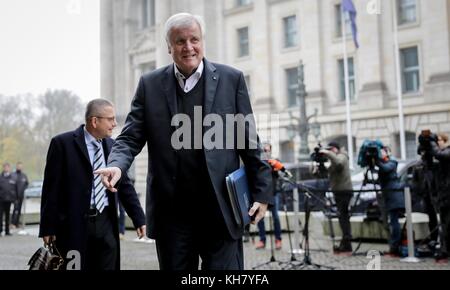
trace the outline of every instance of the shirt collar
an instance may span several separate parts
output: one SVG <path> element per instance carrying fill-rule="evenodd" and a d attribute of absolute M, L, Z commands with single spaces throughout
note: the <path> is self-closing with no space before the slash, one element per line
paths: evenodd
<path fill-rule="evenodd" d="M 87 131 L 86 127 L 84 127 L 85 138 L 86 144 L 89 144 L 95 141 L 100 141 L 98 140 Z"/>
<path fill-rule="evenodd" d="M 195 72 L 188 78 L 190 78 L 194 76 L 200 79 L 201 76 L 203 72 L 204 67 L 203 60 L 202 60 L 199 65 Z M 179 70 L 174 62 L 174 69 L 175 75 L 177 79 L 185 80 L 186 78 Z"/>

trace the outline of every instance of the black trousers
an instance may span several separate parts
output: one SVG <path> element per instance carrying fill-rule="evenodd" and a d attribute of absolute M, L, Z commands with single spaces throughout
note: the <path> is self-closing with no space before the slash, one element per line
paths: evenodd
<path fill-rule="evenodd" d="M 351 240 L 352 237 L 351 232 L 350 216 L 349 209 L 349 204 L 352 197 L 352 194 L 347 194 L 337 193 L 339 194 L 335 194 L 335 199 L 337 208 L 339 212 L 339 216 L 338 218 L 340 226 L 343 236 L 342 235 L 342 240 Z"/>
<path fill-rule="evenodd" d="M 449 250 L 450 232 L 450 206 L 440 207 L 440 215 L 442 231 L 441 252 L 445 254 L 448 254 Z"/>
<path fill-rule="evenodd" d="M 12 219 L 11 223 L 17 227 L 19 226 L 20 219 L 21 215 L 22 204 L 23 202 L 23 198 L 19 198 L 14 204 L 14 207 L 11 220 Z"/>
<path fill-rule="evenodd" d="M 11 202 L 9 201 L 0 201 L 0 234 L 2 233 L 3 229 L 3 215 L 5 215 L 5 234 L 9 234 L 10 232 L 9 228 L 10 226 L 10 216 Z"/>
<path fill-rule="evenodd" d="M 428 227 L 429 227 L 430 235 L 430 240 L 434 241 L 438 241 L 439 230 L 437 229 L 438 225 L 437 213 L 434 206 L 430 196 L 430 193 L 425 193 L 424 198 L 423 196 L 424 209 L 429 218 Z"/>
<path fill-rule="evenodd" d="M 86 270 L 116 270 L 116 264 L 118 256 L 118 242 L 114 234 L 113 225 L 109 213 L 108 206 L 101 213 L 94 217 L 89 217 L 88 226 L 88 242 L 86 256 Z"/>
<path fill-rule="evenodd" d="M 199 269 L 199 257 L 202 261 L 201 270 L 243 270 L 243 248 L 242 239 L 234 240 L 224 234 L 219 234 L 212 228 L 201 226 L 194 222 L 179 221 L 167 220 L 157 237 L 156 244 L 160 270 L 184 270 L 193 271 Z"/>

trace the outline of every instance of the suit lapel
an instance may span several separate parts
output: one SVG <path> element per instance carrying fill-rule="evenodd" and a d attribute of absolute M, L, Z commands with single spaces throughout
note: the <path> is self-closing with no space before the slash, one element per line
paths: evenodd
<path fill-rule="evenodd" d="M 163 75 L 164 76 L 162 80 L 162 86 L 167 99 L 171 115 L 171 119 L 177 112 L 177 100 L 175 84 L 174 79 L 174 71 L 173 64 L 168 66 Z"/>
<path fill-rule="evenodd" d="M 102 145 L 104 154 L 105 162 L 106 162 L 105 166 L 107 164 L 107 160 L 110 152 L 110 150 L 112 146 L 112 143 L 111 145 L 108 138 L 104 138 L 102 141 Z"/>
<path fill-rule="evenodd" d="M 204 62 L 205 84 L 205 89 L 204 110 L 204 114 L 205 116 L 211 112 L 212 106 L 213 105 L 219 80 L 219 75 L 214 65 L 205 59 L 204 58 Z"/>
<path fill-rule="evenodd" d="M 85 159 L 91 168 L 93 168 L 92 167 L 87 149 L 87 146 L 85 141 L 84 130 L 84 125 L 82 125 L 75 131 L 74 136 L 75 143 L 76 143 L 81 151 L 81 152 L 84 157 L 83 159 Z"/>

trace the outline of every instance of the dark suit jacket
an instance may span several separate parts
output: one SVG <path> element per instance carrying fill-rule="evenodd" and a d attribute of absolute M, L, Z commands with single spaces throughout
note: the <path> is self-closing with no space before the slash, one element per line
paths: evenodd
<path fill-rule="evenodd" d="M 53 138 L 50 143 L 45 170 L 41 204 L 40 237 L 56 235 L 58 249 L 64 257 L 68 250 L 76 250 L 80 251 L 82 270 L 84 266 L 87 241 L 88 212 L 90 205 L 93 177 L 93 171 L 86 146 L 83 125 L 74 131 L 64 133 Z M 115 236 L 119 245 L 118 239 L 119 235 L 117 215 L 117 203 L 118 197 L 135 225 L 136 228 L 145 224 L 145 217 L 134 188 L 127 176 L 125 175 L 117 193 L 107 192 L 109 204 L 107 208 L 113 224 Z M 114 141 L 109 137 L 103 140 L 104 153 L 107 157 Z M 118 251 L 117 269 L 120 263 Z"/>
<path fill-rule="evenodd" d="M 167 207 L 174 195 L 176 186 L 177 160 L 177 154 L 171 144 L 171 138 L 176 128 L 171 125 L 171 119 L 177 112 L 177 100 L 173 64 L 143 75 L 139 82 L 137 90 L 131 106 L 131 110 L 127 117 L 125 126 L 112 149 L 107 165 L 121 168 L 122 172 L 126 172 L 135 157 L 147 142 L 149 158 L 148 166 L 146 210 L 148 234 L 150 238 L 157 238 L 159 229 L 164 226 L 164 220 L 158 211 Z M 207 168 L 224 221 L 231 237 L 238 240 L 242 235 L 243 229 L 237 226 L 233 218 L 225 182 L 226 175 L 238 169 L 240 165 L 240 157 L 245 164 L 254 200 L 263 203 L 272 203 L 271 182 L 271 167 L 260 159 L 261 149 L 228 150 L 224 149 L 203 149 Z M 203 115 L 214 113 L 221 115 L 240 113 L 244 115 L 253 114 L 247 90 L 242 72 L 224 65 L 211 63 L 204 59 L 204 69 L 203 73 L 205 79 Z"/>

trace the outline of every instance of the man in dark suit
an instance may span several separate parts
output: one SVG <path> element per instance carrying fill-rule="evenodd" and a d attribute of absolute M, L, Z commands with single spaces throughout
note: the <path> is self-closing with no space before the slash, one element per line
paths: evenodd
<path fill-rule="evenodd" d="M 240 157 L 245 166 L 254 203 L 249 213 L 257 222 L 264 216 L 268 202 L 272 203 L 270 166 L 260 158 L 261 151 L 254 126 L 250 124 L 235 126 L 245 130 L 246 135 L 239 140 L 233 127 L 215 131 L 215 141 L 227 139 L 227 146 L 207 146 L 205 139 L 214 127 L 205 119 L 213 113 L 217 124 L 222 122 L 227 117 L 239 114 L 253 120 L 251 105 L 242 72 L 224 65 L 211 63 L 203 57 L 202 20 L 184 12 L 171 17 L 166 23 L 166 39 L 174 64 L 161 68 L 141 77 L 125 126 L 112 150 L 108 160 L 108 168 L 96 172 L 103 175 L 104 185 L 111 190 L 146 143 L 149 155 L 146 208 L 148 233 L 156 242 L 160 269 L 181 270 L 197 270 L 200 256 L 202 261 L 202 269 L 243 269 L 242 228 L 234 221 L 225 182 L 226 176 L 240 167 Z M 186 130 L 186 124 L 194 124 L 195 130 Z M 178 146 L 182 135 L 184 146 Z M 180 121 L 184 120 L 180 129 Z"/>
<path fill-rule="evenodd" d="M 134 188 L 125 173 L 117 193 L 108 192 L 102 184 L 99 176 L 94 176 L 93 171 L 105 167 L 107 157 L 113 145 L 113 141 L 110 137 L 116 124 L 114 108 L 110 102 L 104 99 L 95 99 L 88 103 L 85 116 L 86 124 L 75 130 L 58 135 L 51 140 L 45 170 L 41 206 L 40 236 L 46 245 L 53 240 L 64 258 L 68 251 L 75 250 L 79 252 L 81 260 L 79 266 L 84 270 L 114 270 L 120 268 L 120 255 L 117 213 L 117 203 L 119 198 L 133 222 L 139 237 L 143 237 L 145 233 L 145 217 Z"/>

